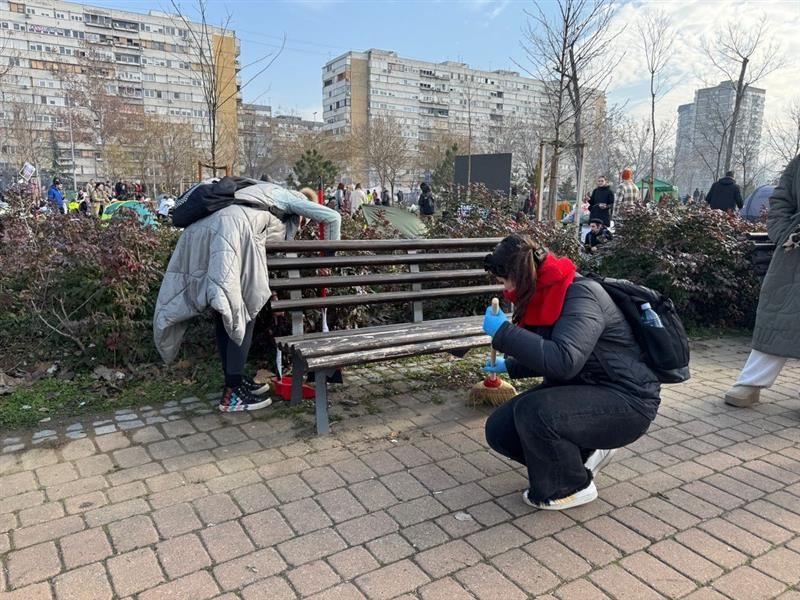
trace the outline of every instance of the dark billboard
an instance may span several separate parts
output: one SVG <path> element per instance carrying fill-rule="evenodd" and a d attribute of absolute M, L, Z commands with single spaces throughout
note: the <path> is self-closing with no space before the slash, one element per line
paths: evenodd
<path fill-rule="evenodd" d="M 470 180 L 471 184 L 479 183 L 485 185 L 489 190 L 501 192 L 509 196 L 511 189 L 511 179 L 512 157 L 511 152 L 501 154 L 472 154 L 471 159 L 471 176 Z M 468 156 L 456 156 L 454 180 L 457 185 L 467 186 Z"/>

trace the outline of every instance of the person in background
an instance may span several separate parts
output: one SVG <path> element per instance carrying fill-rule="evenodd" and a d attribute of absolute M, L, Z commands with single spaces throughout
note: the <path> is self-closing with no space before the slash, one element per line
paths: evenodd
<path fill-rule="evenodd" d="M 50 205 L 51 209 L 62 214 L 67 214 L 67 204 L 63 190 L 63 185 L 60 179 L 58 177 L 54 178 L 48 191 L 47 198 Z"/>
<path fill-rule="evenodd" d="M 698 202 L 702 203 L 706 201 L 706 195 L 704 191 L 701 191 L 700 194 Z"/>
<path fill-rule="evenodd" d="M 425 218 L 429 218 L 434 214 L 436 209 L 435 204 L 435 200 L 430 185 L 423 181 L 420 185 L 420 189 L 421 193 L 419 199 L 419 211 L 421 216 Z"/>
<path fill-rule="evenodd" d="M 660 383 L 643 359 L 641 350 L 626 318 L 599 282 L 580 276 L 570 258 L 558 257 L 524 236 L 514 235 L 505 238 L 484 261 L 484 268 L 504 286 L 504 297 L 515 306 L 510 322 L 504 313 L 495 314 L 487 308 L 482 330 L 492 338 L 492 347 L 507 356 L 483 367 L 486 372 L 507 373 L 512 378 L 543 377 L 543 384 L 523 392 L 496 409 L 485 423 L 486 440 L 493 450 L 527 467 L 529 486 L 521 496 L 527 505 L 544 510 L 563 510 L 589 503 L 599 496 L 593 477 L 610 461 L 615 449 L 631 444 L 646 433 L 660 405 Z"/>
<path fill-rule="evenodd" d="M 87 185 L 83 184 L 79 190 L 77 195 L 78 209 L 80 213 L 86 216 L 90 216 L 92 213 L 91 200 L 90 195 L 87 189 Z"/>
<path fill-rule="evenodd" d="M 735 181 L 733 171 L 727 171 L 725 176 L 713 183 L 706 198 L 709 206 L 713 209 L 732 212 L 743 207 L 743 200 L 739 186 Z"/>
<path fill-rule="evenodd" d="M 361 183 L 356 183 L 355 188 L 352 192 L 350 198 L 350 215 L 353 216 L 360 210 L 362 205 L 369 202 L 368 194 L 363 191 Z"/>
<path fill-rule="evenodd" d="M 396 194 L 397 200 L 398 205 L 402 206 L 404 201 L 404 195 L 403 191 L 399 189 Z"/>
<path fill-rule="evenodd" d="M 378 205 L 382 204 L 381 203 L 381 196 L 379 191 L 376 187 L 372 194 L 372 198 L 373 204 Z"/>
<path fill-rule="evenodd" d="M 341 181 L 338 185 L 334 195 L 335 205 L 335 209 L 340 212 L 342 211 L 344 203 L 345 189 L 344 185 Z"/>
<path fill-rule="evenodd" d="M 391 204 L 391 195 L 388 189 L 384 187 L 381 193 L 381 204 L 384 206 L 390 206 Z"/>
<path fill-rule="evenodd" d="M 611 216 L 615 199 L 614 193 L 610 188 L 607 180 L 605 176 L 600 176 L 597 180 L 597 187 L 592 191 L 589 202 L 590 208 L 590 218 L 595 219 L 601 219 L 607 228 L 611 223 Z"/>
<path fill-rule="evenodd" d="M 761 288 L 752 343 L 752 350 L 736 383 L 725 395 L 724 400 L 726 404 L 737 407 L 749 407 L 759 402 L 761 389 L 772 387 L 788 359 L 800 359 L 800 243 L 800 155 L 797 155 L 787 166 L 770 198 L 767 225 L 769 236 L 776 246 Z"/>
<path fill-rule="evenodd" d="M 250 411 L 270 406 L 271 400 L 262 396 L 270 389 L 268 384 L 260 385 L 244 374 L 257 316 L 273 295 L 270 289 L 266 244 L 293 239 L 305 220 L 323 224 L 325 240 L 340 240 L 341 218 L 339 212 L 317 203 L 317 193 L 308 187 L 296 192 L 273 183 L 264 182 L 243 188 L 236 192 L 237 199 L 247 203 L 231 205 L 193 223 L 184 229 L 172 255 L 159 291 L 153 323 L 155 345 L 167 364 L 177 357 L 189 320 L 211 308 L 215 322 L 217 346 L 224 376 L 224 386 L 219 405 L 220 412 Z"/>
<path fill-rule="evenodd" d="M 93 214 L 98 217 L 102 217 L 104 211 L 110 200 L 105 184 L 102 181 L 97 183 L 93 191 L 90 191 L 90 195 Z"/>
<path fill-rule="evenodd" d="M 633 180 L 633 174 L 631 168 L 624 168 L 621 174 L 621 181 L 617 188 L 615 199 L 615 203 L 618 210 L 623 207 L 629 207 L 640 201 L 640 193 L 638 188 Z"/>
<path fill-rule="evenodd" d="M 613 239 L 613 235 L 611 233 L 605 226 L 602 220 L 594 218 L 589 220 L 590 230 L 586 235 L 585 240 L 585 248 L 588 252 L 593 253 L 597 252 L 597 247 Z"/>
<path fill-rule="evenodd" d="M 699 201 L 700 195 L 700 193 L 699 188 L 695 188 L 694 192 L 692 194 L 692 198 L 695 202 Z"/>

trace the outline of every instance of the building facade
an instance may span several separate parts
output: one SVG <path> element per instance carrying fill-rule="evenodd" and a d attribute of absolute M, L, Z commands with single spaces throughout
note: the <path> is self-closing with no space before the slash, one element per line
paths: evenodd
<path fill-rule="evenodd" d="M 676 145 L 676 162 L 677 184 L 682 193 L 691 193 L 695 188 L 707 192 L 714 181 L 724 175 L 726 143 L 729 138 L 736 93 L 734 81 L 723 81 L 717 86 L 696 90 L 693 103 L 679 106 Z M 739 183 L 749 187 L 757 184 L 766 90 L 751 87 L 746 90 L 741 107 L 734 140 L 734 149 L 732 157 L 732 168 Z"/>
<path fill-rule="evenodd" d="M 113 100 L 114 112 L 132 116 L 151 116 L 190 127 L 203 156 L 210 145 L 210 123 L 205 91 L 210 74 L 199 65 L 200 46 L 211 46 L 202 51 L 215 56 L 214 71 L 219 97 L 228 99 L 216 105 L 217 163 L 234 165 L 238 152 L 238 69 L 239 42 L 232 33 L 207 26 L 208 36 L 195 35 L 203 29 L 200 24 L 184 22 L 180 16 L 154 11 L 145 14 L 52 0 L 0 0 L 0 73 L 7 71 L 0 83 L 0 159 L 7 172 L 18 172 L 22 158 L 35 164 L 41 172 L 76 178 L 79 184 L 93 178 L 110 178 L 109 154 L 101 150 L 100 133 L 78 129 L 103 129 L 92 102 L 97 102 L 97 93 L 93 98 L 89 81 L 100 82 L 102 95 Z M 84 104 L 74 99 L 77 82 L 87 86 Z M 117 173 L 121 176 L 146 178 L 145 173 Z M 27 128 L 31 135 L 22 135 Z"/>
<path fill-rule="evenodd" d="M 338 135 L 361 130 L 372 118 L 389 117 L 401 124 L 403 132 L 416 150 L 438 135 L 448 134 L 466 139 L 471 133 L 473 152 L 493 151 L 510 129 L 541 121 L 545 115 L 547 100 L 545 85 L 541 82 L 506 70 L 488 71 L 470 68 L 467 64 L 450 61 L 437 63 L 399 57 L 396 52 L 373 49 L 364 52 L 348 52 L 328 62 L 322 69 L 323 116 L 326 130 Z"/>

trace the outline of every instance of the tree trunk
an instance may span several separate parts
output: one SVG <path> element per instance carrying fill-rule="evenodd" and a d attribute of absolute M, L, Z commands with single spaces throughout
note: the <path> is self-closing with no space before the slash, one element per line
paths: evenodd
<path fill-rule="evenodd" d="M 745 92 L 747 87 L 744 83 L 747 68 L 749 61 L 748 57 L 742 60 L 739 78 L 737 82 L 734 109 L 731 119 L 731 122 L 725 155 L 724 169 L 726 173 L 731 170 L 731 166 L 736 133 L 741 105 L 743 102 Z"/>
<path fill-rule="evenodd" d="M 655 72 L 651 70 L 650 84 L 651 106 L 651 123 L 652 139 L 651 148 L 650 167 L 651 171 L 649 187 L 649 197 L 654 200 L 655 197 L 655 183 L 655 164 L 656 142 L 657 137 L 656 134 L 655 107 L 656 100 L 655 79 Z"/>

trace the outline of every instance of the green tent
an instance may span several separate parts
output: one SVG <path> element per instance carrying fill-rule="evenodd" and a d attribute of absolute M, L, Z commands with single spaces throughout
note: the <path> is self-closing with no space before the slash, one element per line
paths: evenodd
<path fill-rule="evenodd" d="M 654 182 L 654 194 L 656 202 L 660 201 L 662 195 L 667 193 L 671 194 L 674 199 L 679 200 L 679 191 L 677 187 L 670 183 L 656 178 Z M 643 198 L 645 198 L 649 189 L 649 180 L 641 179 L 638 185 Z M 648 203 L 652 200 L 648 199 Z"/>
<path fill-rule="evenodd" d="M 403 238 L 418 238 L 423 237 L 426 233 L 426 227 L 419 217 L 402 207 L 364 204 L 361 207 L 368 225 L 376 227 L 380 229 L 384 221 L 388 222 L 390 227 L 398 231 Z"/>

